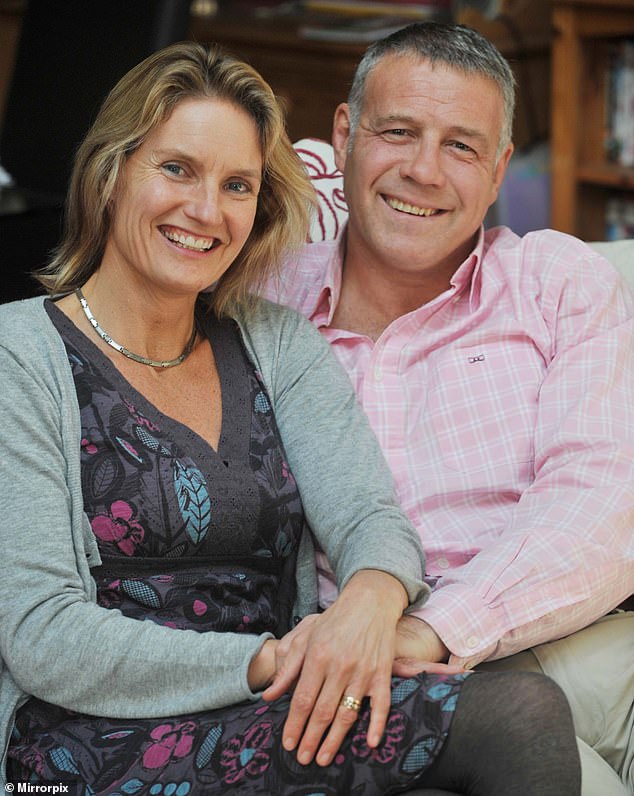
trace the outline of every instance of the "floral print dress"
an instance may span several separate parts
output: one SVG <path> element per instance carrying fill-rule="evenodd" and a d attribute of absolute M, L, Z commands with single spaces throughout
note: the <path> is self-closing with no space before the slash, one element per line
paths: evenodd
<path fill-rule="evenodd" d="M 102 565 L 93 570 L 100 604 L 134 618 L 182 630 L 285 634 L 293 624 L 296 555 L 304 519 L 298 490 L 288 466 L 267 394 L 244 349 L 234 321 L 205 318 L 204 327 L 213 347 L 222 389 L 222 431 L 217 451 L 188 428 L 160 412 L 136 391 L 90 340 L 50 301 L 46 309 L 65 343 L 76 386 L 82 421 L 81 459 L 84 506 L 102 555 Z M 330 767 L 302 766 L 280 746 L 281 733 L 289 702 L 286 696 L 273 703 L 247 702 L 216 710 L 159 719 L 117 720 L 83 715 L 31 698 L 18 712 L 9 751 L 9 777 L 32 783 L 69 783 L 69 793 L 92 795 L 186 796 L 234 793 L 283 795 L 383 794 L 411 788 L 436 756 L 446 738 L 463 677 L 423 675 L 407 680 L 394 679 L 392 708 L 382 746 L 372 751 L 364 741 L 370 713 L 365 702 L 357 723 Z"/>

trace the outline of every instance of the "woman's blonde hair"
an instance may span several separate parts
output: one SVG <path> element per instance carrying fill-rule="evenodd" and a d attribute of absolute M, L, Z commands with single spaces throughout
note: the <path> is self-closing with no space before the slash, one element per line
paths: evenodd
<path fill-rule="evenodd" d="M 270 87 L 254 69 L 215 46 L 207 48 L 195 43 L 185 42 L 170 46 L 152 55 L 128 72 L 108 95 L 76 155 L 67 198 L 64 234 L 50 264 L 37 275 L 50 294 L 65 294 L 82 285 L 100 265 L 111 226 L 116 189 L 127 159 L 141 144 L 154 128 L 166 120 L 181 101 L 194 98 L 226 100 L 245 110 L 255 122 L 262 150 L 263 164 L 262 182 L 253 229 L 240 254 L 207 296 L 215 311 L 221 315 L 245 299 L 272 271 L 286 252 L 301 245 L 306 240 L 314 195 L 307 173 L 286 135 L 284 115 Z"/>

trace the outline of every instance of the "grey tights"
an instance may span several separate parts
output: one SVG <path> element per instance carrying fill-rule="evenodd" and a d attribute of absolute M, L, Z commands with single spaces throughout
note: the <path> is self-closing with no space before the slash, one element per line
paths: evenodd
<path fill-rule="evenodd" d="M 426 796 L 460 794 L 468 796 L 579 796 L 581 785 L 580 765 L 570 710 L 564 694 L 556 684 L 544 675 L 525 672 L 474 673 L 465 681 L 451 726 L 448 738 L 438 758 L 421 780 L 416 790 L 408 792 L 409 796 Z"/>

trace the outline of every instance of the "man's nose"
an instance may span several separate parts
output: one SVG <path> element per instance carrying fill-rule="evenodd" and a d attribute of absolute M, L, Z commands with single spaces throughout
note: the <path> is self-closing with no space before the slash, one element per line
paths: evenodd
<path fill-rule="evenodd" d="M 440 144 L 434 141 L 421 140 L 409 150 L 400 170 L 401 177 L 412 180 L 420 184 L 437 186 L 443 183 L 445 177 L 442 165 L 442 149 Z"/>

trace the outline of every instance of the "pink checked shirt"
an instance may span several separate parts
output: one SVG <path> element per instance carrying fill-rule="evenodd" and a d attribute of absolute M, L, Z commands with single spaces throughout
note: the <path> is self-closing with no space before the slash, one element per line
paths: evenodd
<path fill-rule="evenodd" d="M 418 615 L 434 628 L 453 654 L 451 660 L 469 666 L 569 634 L 610 611 L 634 591 L 634 299 L 611 265 L 578 240 L 549 230 L 519 238 L 506 228 L 481 233 L 476 249 L 454 274 L 449 290 L 417 310 L 394 321 L 375 342 L 364 336 L 331 327 L 341 283 L 341 242 L 312 243 L 268 288 L 267 297 L 299 309 L 320 330 L 349 374 L 392 469 L 401 503 L 420 533 L 433 593 Z M 322 575 L 319 588 L 325 604 L 334 596 L 334 585 Z"/>

